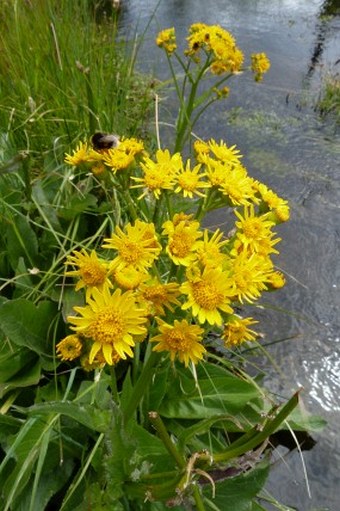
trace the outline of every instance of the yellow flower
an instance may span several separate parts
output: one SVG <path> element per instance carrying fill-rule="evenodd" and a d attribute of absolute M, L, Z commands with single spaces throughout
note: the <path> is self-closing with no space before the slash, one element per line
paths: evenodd
<path fill-rule="evenodd" d="M 101 369 L 106 365 L 106 361 L 103 355 L 102 351 L 99 351 L 91 363 L 89 359 L 90 353 L 88 352 L 81 356 L 80 361 L 83 370 L 87 372 L 97 369 Z M 112 365 L 115 365 L 122 359 L 112 347 Z"/>
<path fill-rule="evenodd" d="M 138 155 L 144 152 L 144 145 L 142 141 L 132 137 L 133 138 L 122 138 L 119 145 L 119 149 L 123 151 L 128 154 L 130 154 L 134 156 Z"/>
<path fill-rule="evenodd" d="M 285 285 L 286 281 L 285 277 L 282 272 L 277 271 L 273 271 L 267 276 L 267 280 L 266 282 L 269 289 L 270 290 L 274 290 L 282 288 Z"/>
<path fill-rule="evenodd" d="M 125 232 L 117 225 L 116 232 L 111 238 L 104 239 L 103 248 L 113 249 L 117 250 L 118 254 L 116 258 L 109 264 L 112 271 L 118 271 L 124 268 L 132 266 L 138 271 L 145 272 L 153 263 L 158 257 L 161 250 L 161 246 L 157 239 L 154 224 L 141 221 L 137 219 L 134 225 L 128 223 L 125 227 Z"/>
<path fill-rule="evenodd" d="M 198 238 L 202 237 L 202 232 L 199 231 L 200 222 L 194 221 L 195 222 L 180 221 L 177 225 L 173 225 L 173 229 L 169 237 L 168 243 L 166 247 L 166 252 L 174 264 L 188 266 L 197 258 L 196 251 Z M 169 221 L 162 225 L 164 229 L 163 233 L 171 231 Z"/>
<path fill-rule="evenodd" d="M 225 173 L 225 177 L 219 189 L 226 198 L 227 196 L 232 206 L 247 205 L 252 201 L 257 201 L 254 188 L 253 187 L 253 179 L 248 176 L 245 168 L 240 165 L 235 165 L 233 169 L 228 169 Z"/>
<path fill-rule="evenodd" d="M 199 240 L 197 243 L 197 260 L 205 267 L 218 268 L 222 268 L 224 262 L 229 258 L 226 254 L 221 251 L 229 242 L 229 240 L 223 240 L 224 233 L 217 229 L 209 239 L 209 230 L 205 229 L 203 236 L 203 240 Z"/>
<path fill-rule="evenodd" d="M 152 306 L 151 313 L 154 315 L 165 315 L 165 308 L 169 309 L 172 312 L 174 312 L 173 304 L 174 305 L 180 306 L 180 302 L 177 299 L 180 294 L 179 289 L 179 284 L 175 283 L 167 283 L 163 284 L 156 278 L 146 283 L 143 283 L 140 287 L 140 292 L 144 300 L 151 302 Z"/>
<path fill-rule="evenodd" d="M 163 229 L 162 234 L 164 234 L 168 236 L 172 235 L 175 231 L 175 228 L 183 221 L 188 228 L 193 222 L 192 219 L 193 218 L 193 214 L 188 215 L 182 212 L 181 213 L 177 213 L 174 215 L 172 220 L 169 220 L 163 223 L 162 227 Z"/>
<path fill-rule="evenodd" d="M 200 172 L 201 164 L 196 165 L 192 170 L 190 167 L 190 160 L 188 160 L 186 164 L 186 168 L 182 167 L 175 175 L 175 193 L 179 193 L 182 192 L 184 197 L 193 198 L 194 193 L 195 194 L 201 197 L 205 197 L 204 193 L 201 192 L 200 189 L 209 187 L 211 185 L 209 183 L 201 180 L 206 175 Z"/>
<path fill-rule="evenodd" d="M 66 153 L 66 156 L 64 161 L 68 164 L 73 166 L 77 166 L 83 163 L 87 163 L 89 160 L 89 149 L 87 143 L 79 142 L 76 148 L 77 149 L 72 151 L 73 155 L 70 155 Z M 91 158 L 90 159 L 90 161 L 94 161 Z"/>
<path fill-rule="evenodd" d="M 137 307 L 135 297 L 132 291 L 123 292 L 117 288 L 112 295 L 108 288 L 104 288 L 102 292 L 94 288 L 93 293 L 85 307 L 74 307 L 75 312 L 79 314 L 78 316 L 69 316 L 67 321 L 73 325 L 71 328 L 85 337 L 93 341 L 89 356 L 89 363 L 91 364 L 99 352 L 101 353 L 107 363 L 112 366 L 115 362 L 115 355 L 116 353 L 123 359 L 134 356 L 131 348 L 135 346 L 135 342 L 134 337 L 145 333 L 146 329 L 144 325 L 147 319 L 145 314 L 145 310 Z"/>
<path fill-rule="evenodd" d="M 241 318 L 235 315 L 233 315 L 228 318 L 228 322 L 224 326 L 222 338 L 226 347 L 232 348 L 241 344 L 247 341 L 254 341 L 259 336 L 256 332 L 248 328 L 251 325 L 259 322 L 250 318 Z"/>
<path fill-rule="evenodd" d="M 156 43 L 158 47 L 164 48 L 167 53 L 171 54 L 175 51 L 177 47 L 176 42 L 176 37 L 175 30 L 173 27 L 164 30 L 160 32 L 159 33 L 156 39 Z"/>
<path fill-rule="evenodd" d="M 121 149 L 121 143 L 117 148 L 109 149 L 103 156 L 103 160 L 105 164 L 111 168 L 114 173 L 117 171 L 125 170 L 134 163 L 135 159 L 133 154 L 125 151 L 124 149 Z"/>
<path fill-rule="evenodd" d="M 130 289 L 130 290 L 138 288 L 141 283 L 149 277 L 146 273 L 136 270 L 133 266 L 128 266 L 114 272 L 114 278 L 119 287 L 126 289 Z"/>
<path fill-rule="evenodd" d="M 240 163 L 240 159 L 243 156 L 239 154 L 240 152 L 235 145 L 228 147 L 222 139 L 219 144 L 212 138 L 208 143 L 209 148 L 215 157 L 219 160 L 225 163 L 232 164 L 236 164 Z"/>
<path fill-rule="evenodd" d="M 240 219 L 234 223 L 239 230 L 236 235 L 246 249 L 249 247 L 250 251 L 259 252 L 261 249 L 261 241 L 265 239 L 271 239 L 273 235 L 271 229 L 274 224 L 274 222 L 268 218 L 268 213 L 260 216 L 256 216 L 254 206 L 250 205 L 249 207 L 245 207 L 243 217 L 239 211 L 235 210 L 235 214 Z"/>
<path fill-rule="evenodd" d="M 78 357 L 79 357 L 82 351 L 83 345 L 79 336 L 75 334 L 71 334 L 66 337 L 57 344 L 56 349 L 58 356 L 64 361 L 69 360 L 73 360 Z"/>
<path fill-rule="evenodd" d="M 167 190 L 173 188 L 175 174 L 182 167 L 182 159 L 180 153 L 177 153 L 171 156 L 169 150 L 157 150 L 156 155 L 156 162 L 155 162 L 149 158 L 145 158 L 141 165 L 143 172 L 143 177 L 132 177 L 132 180 L 139 183 L 130 187 L 133 188 L 145 188 L 145 191 L 140 195 L 139 199 L 140 199 L 146 196 L 148 192 L 153 194 L 157 200 L 159 198 L 162 190 Z"/>
<path fill-rule="evenodd" d="M 289 220 L 290 212 L 289 206 L 287 201 L 281 198 L 274 192 L 262 183 L 254 182 L 254 187 L 260 194 L 262 199 L 266 206 L 272 213 L 269 217 L 273 220 L 275 224 L 287 221 Z"/>
<path fill-rule="evenodd" d="M 201 273 L 194 269 L 187 272 L 187 280 L 180 286 L 180 291 L 187 295 L 188 299 L 181 307 L 185 310 L 191 307 L 193 315 L 198 317 L 199 322 L 202 324 L 206 321 L 210 324 L 221 325 L 223 320 L 221 312 L 232 313 L 233 311 L 230 305 L 230 298 L 233 294 L 232 283 L 225 272 L 220 269 L 206 267 Z"/>
<path fill-rule="evenodd" d="M 102 289 L 106 285 L 112 288 L 112 284 L 109 278 L 108 263 L 98 258 L 98 257 L 94 249 L 89 255 L 84 248 L 79 251 L 73 251 L 73 255 L 68 255 L 65 265 L 72 265 L 79 268 L 75 270 L 70 270 L 65 272 L 66 276 L 78 277 L 79 279 L 76 285 L 75 290 L 77 291 L 83 288 L 86 288 L 86 299 L 92 294 L 94 288 Z"/>
<path fill-rule="evenodd" d="M 252 54 L 251 57 L 251 68 L 255 75 L 255 81 L 261 81 L 264 73 L 268 71 L 270 67 L 270 62 L 268 58 L 265 53 L 259 53 L 257 54 Z"/>
<path fill-rule="evenodd" d="M 203 141 L 204 140 L 196 140 L 194 143 L 194 150 L 196 154 L 196 158 L 198 162 L 203 163 L 202 156 L 208 156 L 210 152 L 210 149 L 208 143 Z"/>
<path fill-rule="evenodd" d="M 202 328 L 197 325 L 190 324 L 185 320 L 175 320 L 173 325 L 167 323 L 159 319 L 158 320 L 160 334 L 159 334 L 151 338 L 151 342 L 159 342 L 152 350 L 157 352 L 167 351 L 169 352 L 171 361 L 174 361 L 176 357 L 187 367 L 190 361 L 195 364 L 204 357 L 202 356 L 206 351 L 201 342 L 204 331 Z"/>
<path fill-rule="evenodd" d="M 262 292 L 263 291 L 267 290 L 267 283 L 269 274 L 272 272 L 272 263 L 269 258 L 262 257 L 258 254 L 254 253 L 250 256 L 246 251 L 242 251 L 236 258 L 230 260 L 230 278 L 232 282 L 232 300 L 239 300 L 242 304 L 244 299 L 250 303 L 251 303 L 259 298 Z"/>

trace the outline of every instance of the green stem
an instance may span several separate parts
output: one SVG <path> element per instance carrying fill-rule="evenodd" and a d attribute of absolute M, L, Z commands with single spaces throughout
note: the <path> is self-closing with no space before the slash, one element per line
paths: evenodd
<path fill-rule="evenodd" d="M 143 369 L 133 389 L 131 397 L 126 406 L 122 403 L 124 422 L 128 422 L 131 418 L 135 412 L 140 402 L 147 391 L 154 375 L 155 371 L 154 365 L 158 358 L 158 354 L 154 352 L 151 352 L 148 358 L 144 363 Z"/>
<path fill-rule="evenodd" d="M 110 368 L 111 380 L 111 388 L 112 396 L 116 404 L 117 403 L 118 405 L 119 401 L 119 395 L 117 387 L 117 382 L 115 368 L 111 366 Z"/>
<path fill-rule="evenodd" d="M 171 456 L 175 459 L 176 463 L 180 469 L 184 469 L 186 465 L 186 461 L 184 457 L 179 453 L 171 439 L 169 435 L 161 418 L 157 412 L 153 411 L 148 413 L 149 419 L 152 424 L 156 430 L 161 440 Z"/>
<path fill-rule="evenodd" d="M 197 511 L 206 511 L 206 509 L 203 502 L 198 485 L 195 484 L 193 487 L 193 495 L 195 502 Z"/>

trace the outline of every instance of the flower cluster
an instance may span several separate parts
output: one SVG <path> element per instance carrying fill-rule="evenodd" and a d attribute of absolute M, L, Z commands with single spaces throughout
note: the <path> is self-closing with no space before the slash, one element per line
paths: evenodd
<path fill-rule="evenodd" d="M 234 38 L 231 33 L 224 29 L 219 25 L 207 25 L 203 23 L 194 23 L 189 27 L 187 41 L 187 47 L 183 53 L 196 63 L 201 63 L 203 58 L 207 59 L 207 67 L 213 75 L 235 74 L 243 70 L 244 58 L 244 54 L 238 47 Z M 161 31 L 156 38 L 156 44 L 165 50 L 169 56 L 173 54 L 177 48 L 175 28 L 174 27 Z M 261 81 L 263 74 L 269 69 L 270 65 L 269 58 L 263 53 L 251 54 L 251 68 L 255 74 L 255 81 Z M 228 95 L 229 89 L 225 87 L 215 91 L 218 96 L 224 97 Z"/>
<path fill-rule="evenodd" d="M 106 170 L 110 170 L 114 173 L 126 169 L 135 164 L 139 156 L 145 153 L 143 142 L 135 138 L 123 138 L 117 145 L 115 148 L 102 150 L 96 149 L 86 142 L 81 142 L 77 145 L 76 150 L 73 150 L 72 154 L 66 154 L 65 161 L 68 164 L 72 166 L 84 166 L 84 168 L 89 169 L 97 176 L 104 174 Z"/>
<path fill-rule="evenodd" d="M 168 352 L 171 360 L 177 359 L 187 365 L 191 362 L 195 364 L 205 356 L 210 332 L 215 331 L 227 347 L 234 348 L 244 342 L 256 339 L 257 333 L 248 328 L 257 322 L 252 318 L 241 318 L 237 312 L 243 304 L 256 302 L 264 292 L 284 286 L 284 276 L 275 269 L 271 256 L 278 253 L 276 246 L 280 240 L 274 230 L 276 224 L 289 219 L 289 205 L 266 186 L 250 177 L 241 162 L 242 158 L 237 148 L 212 139 L 208 141 L 197 141 L 194 145 L 195 157 L 185 161 L 179 152 L 171 154 L 169 150 L 157 150 L 153 158 L 145 152 L 142 143 L 128 141 L 123 149 L 120 145 L 102 155 L 102 162 L 112 169 L 111 175 L 113 184 L 123 175 L 132 204 L 138 205 L 132 211 L 102 242 L 100 251 L 80 249 L 68 254 L 66 276 L 76 279 L 75 290 L 84 290 L 85 305 L 73 307 L 76 315 L 68 316 L 68 322 L 73 332 L 57 345 L 58 355 L 65 361 L 80 357 L 83 367 L 89 369 L 107 364 L 112 365 L 123 359 L 134 356 L 136 344 L 150 342 L 154 351 Z M 227 235 L 219 229 L 214 230 L 203 227 L 202 220 L 207 211 L 228 206 L 235 212 L 231 214 L 226 210 Z M 112 163 L 116 161 L 116 154 L 123 151 L 132 154 L 131 145 L 138 148 L 133 156 L 134 164 L 122 169 Z M 66 158 L 68 163 L 84 163 L 75 154 L 74 159 Z M 92 150 L 87 149 L 87 154 L 92 155 Z M 139 164 L 134 158 L 139 154 Z"/>

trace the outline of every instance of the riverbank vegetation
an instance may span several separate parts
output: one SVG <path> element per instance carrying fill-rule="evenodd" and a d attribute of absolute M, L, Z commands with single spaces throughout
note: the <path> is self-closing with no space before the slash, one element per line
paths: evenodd
<path fill-rule="evenodd" d="M 155 81 L 135 73 L 138 43 L 120 42 L 115 16 L 98 19 L 86 2 L 3 2 L 0 8 L 1 87 L 0 92 L 0 274 L 0 500 L 3 511 L 35 510 L 167 510 L 265 510 L 267 504 L 287 510 L 264 490 L 272 452 L 279 431 L 290 430 L 293 438 L 306 438 L 306 431 L 318 428 L 323 422 L 298 412 L 299 390 L 290 396 L 278 396 L 265 389 L 254 355 L 266 357 L 255 312 L 263 294 L 281 289 L 286 279 L 277 268 L 280 224 L 290 219 L 288 201 L 248 174 L 238 148 L 222 140 L 203 140 L 192 134 L 193 127 L 214 101 L 225 102 L 235 74 L 253 72 L 255 88 L 271 65 L 264 53 L 244 56 L 232 35 L 220 26 L 191 25 L 184 53 L 179 51 L 175 28 L 168 28 L 155 35 L 156 44 L 165 52 L 179 106 L 172 139 L 165 142 L 150 121 L 151 106 L 158 106 L 158 96 L 152 93 Z M 205 224 L 206 215 L 222 207 L 229 232 Z M 113 131 L 116 137 L 101 134 Z"/>

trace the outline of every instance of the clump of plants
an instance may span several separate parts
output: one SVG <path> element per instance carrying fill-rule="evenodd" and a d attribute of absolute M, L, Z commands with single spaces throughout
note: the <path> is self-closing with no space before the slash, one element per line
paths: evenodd
<path fill-rule="evenodd" d="M 13 217 L 5 239 L 11 254 L 6 264 L 12 265 L 13 276 L 1 286 L 7 291 L 0 308 L 3 343 L 0 362 L 6 368 L 1 378 L 1 434 L 2 460 L 0 471 L 3 509 L 118 510 L 143 510 L 188 509 L 207 510 L 264 509 L 262 492 L 270 465 L 270 438 L 281 427 L 305 428 L 310 422 L 296 419 L 289 427 L 288 418 L 298 403 L 298 393 L 279 402 L 242 368 L 246 345 L 259 343 L 255 319 L 244 312 L 245 305 L 256 306 L 262 294 L 280 289 L 286 283 L 283 274 L 274 267 L 279 245 L 278 226 L 289 219 L 289 203 L 248 174 L 239 150 L 223 141 L 192 139 L 192 126 L 212 102 L 226 97 L 225 81 L 241 71 L 252 69 L 258 82 L 270 64 L 265 54 L 254 54 L 248 68 L 232 35 L 221 27 L 200 24 L 190 26 L 184 58 L 178 54 L 174 28 L 160 32 L 156 41 L 170 59 L 176 58 L 185 72 L 182 83 L 173 75 L 180 102 L 173 147 L 170 143 L 163 146 L 157 133 L 157 149 L 153 150 L 139 137 L 96 133 L 92 139 L 83 139 L 66 155 L 61 186 L 57 189 L 41 188 L 40 181 L 31 184 L 27 205 L 39 206 L 40 219 L 16 213 L 20 190 L 12 191 L 6 181 L 7 218 Z M 206 214 L 223 207 L 228 231 L 206 227 Z M 215 83 L 204 90 L 205 74 L 212 73 Z"/>
<path fill-rule="evenodd" d="M 317 104 L 317 109 L 323 117 L 332 116 L 335 120 L 336 124 L 340 123 L 340 74 L 329 74 L 324 80 L 323 90 L 320 98 Z"/>

